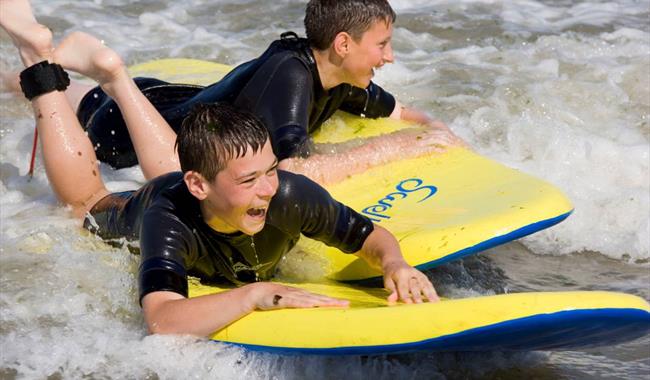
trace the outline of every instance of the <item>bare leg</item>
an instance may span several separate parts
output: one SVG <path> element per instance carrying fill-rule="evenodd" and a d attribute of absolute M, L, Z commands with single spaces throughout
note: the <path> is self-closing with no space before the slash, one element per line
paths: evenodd
<path fill-rule="evenodd" d="M 147 179 L 153 178 L 166 173 L 180 170 L 180 165 L 174 148 L 176 135 L 173 130 L 149 101 L 141 92 L 129 76 L 125 66 L 118 55 L 95 38 L 85 33 L 75 32 L 64 39 L 54 52 L 54 60 L 65 68 L 82 74 L 98 81 L 103 90 L 116 101 L 124 118 L 142 170 Z"/>
<path fill-rule="evenodd" d="M 64 93 L 56 91 L 31 99 L 38 130 L 42 143 L 45 168 L 53 190 L 60 201 L 71 206 L 75 215 L 80 217 L 90 210 L 95 203 L 108 194 L 99 174 L 98 163 L 90 141 L 81 127 Z M 0 0 L 0 25 L 8 32 L 19 51 L 22 60 L 26 67 L 45 60 L 52 60 L 52 36 L 49 30 L 35 21 L 27 0 Z"/>

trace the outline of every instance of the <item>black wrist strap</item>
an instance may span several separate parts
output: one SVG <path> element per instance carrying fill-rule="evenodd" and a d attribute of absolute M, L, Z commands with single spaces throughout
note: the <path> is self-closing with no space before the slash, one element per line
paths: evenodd
<path fill-rule="evenodd" d="M 26 98 L 30 100 L 38 96 L 54 91 L 63 91 L 69 86 L 70 82 L 68 75 L 59 64 L 51 63 L 43 61 L 23 70 L 20 74 L 20 82 L 21 88 Z"/>

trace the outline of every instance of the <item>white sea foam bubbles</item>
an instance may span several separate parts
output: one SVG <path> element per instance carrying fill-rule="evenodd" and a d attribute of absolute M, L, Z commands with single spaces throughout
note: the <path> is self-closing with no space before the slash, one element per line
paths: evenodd
<path fill-rule="evenodd" d="M 650 205 L 648 122 L 649 103 L 647 85 L 647 32 L 627 31 L 620 33 L 608 33 L 593 37 L 578 36 L 571 33 L 540 38 L 537 42 L 499 51 L 501 65 L 506 66 L 496 78 L 492 94 L 484 99 L 486 103 L 472 111 L 469 116 L 459 116 L 453 122 L 459 128 L 470 128 L 472 142 L 480 150 L 505 162 L 553 182 L 567 193 L 576 206 L 576 213 L 560 226 L 524 240 L 537 252 L 561 254 L 585 250 L 593 250 L 615 257 L 629 256 L 634 259 L 646 259 L 650 256 L 647 234 Z M 456 54 L 449 56 L 471 66 L 488 55 L 480 53 L 465 59 Z"/>

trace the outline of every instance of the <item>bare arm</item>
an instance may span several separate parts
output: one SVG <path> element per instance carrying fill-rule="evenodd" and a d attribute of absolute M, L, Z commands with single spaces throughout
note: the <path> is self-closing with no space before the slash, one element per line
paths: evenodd
<path fill-rule="evenodd" d="M 149 293 L 143 298 L 142 303 L 145 321 L 151 333 L 162 334 L 187 334 L 201 336 L 207 336 L 225 327 L 255 310 L 267 310 L 283 308 L 336 307 L 347 307 L 350 302 L 316 294 L 297 288 L 266 282 L 249 284 L 226 292 L 192 298 L 186 298 L 176 292 L 160 291 Z"/>
<path fill-rule="evenodd" d="M 425 299 L 431 302 L 440 301 L 432 284 L 424 274 L 406 263 L 399 248 L 399 244 L 392 234 L 376 224 L 373 231 L 367 238 L 357 255 L 374 267 L 382 271 L 384 275 L 384 287 L 392 292 L 387 299 L 391 303 L 400 300 L 406 303 L 420 303 Z"/>
<path fill-rule="evenodd" d="M 439 144 L 437 135 L 428 131 L 417 129 L 407 129 L 366 139 L 363 145 L 355 147 L 345 151 L 331 154 L 314 154 L 307 158 L 290 158 L 282 160 L 279 165 L 280 169 L 304 175 L 322 185 L 327 185 L 342 181 L 352 175 L 362 173 L 370 168 L 393 161 L 420 156 L 424 154 L 444 151 L 444 146 Z"/>

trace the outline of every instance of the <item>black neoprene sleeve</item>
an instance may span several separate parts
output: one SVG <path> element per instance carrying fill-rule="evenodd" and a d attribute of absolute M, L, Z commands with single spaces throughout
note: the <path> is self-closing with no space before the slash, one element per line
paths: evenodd
<path fill-rule="evenodd" d="M 362 115 L 369 118 L 373 118 L 386 117 L 390 116 L 394 109 L 396 104 L 395 98 L 389 93 L 376 84 L 372 82 L 365 90 L 357 87 L 352 87 L 347 97 L 340 107 L 341 110 L 357 115 Z"/>

